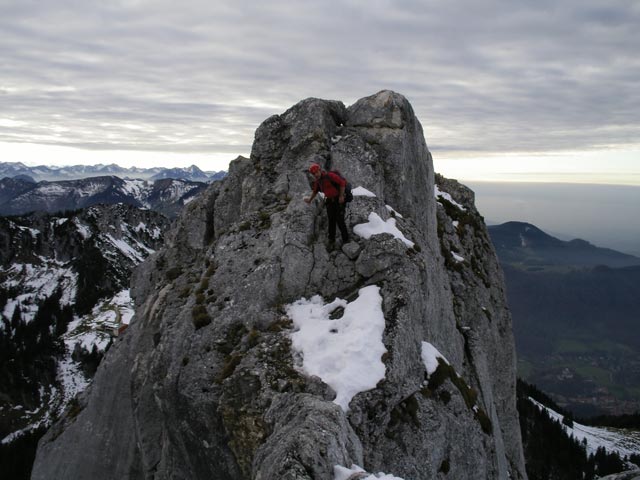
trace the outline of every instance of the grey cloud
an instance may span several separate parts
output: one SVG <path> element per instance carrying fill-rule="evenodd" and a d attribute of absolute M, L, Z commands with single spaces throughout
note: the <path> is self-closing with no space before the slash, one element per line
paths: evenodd
<path fill-rule="evenodd" d="M 15 0 L 0 17 L 0 83 L 2 116 L 27 123 L 30 127 L 0 127 L 3 139 L 19 133 L 24 141 L 51 128 L 52 122 L 69 126 L 71 131 L 59 137 L 61 143 L 90 144 L 110 149 L 135 144 L 156 149 L 170 148 L 166 139 L 176 132 L 189 138 L 204 151 L 224 145 L 249 145 L 259 122 L 308 96 L 343 100 L 347 104 L 387 87 L 407 95 L 424 125 L 429 147 L 441 151 L 538 151 L 548 149 L 584 149 L 637 142 L 640 122 L 640 95 L 637 91 L 640 11 L 628 1 L 611 1 L 604 7 L 596 0 L 556 2 L 510 2 L 494 0 L 479 2 L 403 1 L 253 2 L 156 1 L 106 2 L 24 2 Z M 110 139 L 101 137 L 105 121 L 146 125 L 146 130 L 114 129 Z M 62 87 L 74 87 L 68 91 L 56 91 Z"/>

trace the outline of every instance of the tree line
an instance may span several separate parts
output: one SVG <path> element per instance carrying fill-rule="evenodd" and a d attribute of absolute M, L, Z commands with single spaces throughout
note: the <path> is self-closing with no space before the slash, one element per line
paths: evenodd
<path fill-rule="evenodd" d="M 609 452 L 603 447 L 599 447 L 595 453 L 588 454 L 586 440 L 580 441 L 568 435 L 561 423 L 550 417 L 546 410 L 540 408 L 530 401 L 530 397 L 566 417 L 563 424 L 573 426 L 572 414 L 557 406 L 552 399 L 532 385 L 518 379 L 517 386 L 517 404 L 527 473 L 530 480 L 557 480 L 572 479 L 593 480 L 599 477 L 624 471 L 628 461 L 640 465 L 640 455 L 632 455 L 627 458 L 621 458 L 617 452 Z"/>

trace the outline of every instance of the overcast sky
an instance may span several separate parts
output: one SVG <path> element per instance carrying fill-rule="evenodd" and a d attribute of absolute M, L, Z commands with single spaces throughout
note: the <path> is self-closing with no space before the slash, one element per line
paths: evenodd
<path fill-rule="evenodd" d="M 305 1 L 119 0 L 0 0 L 0 160 L 35 164 L 118 163 L 124 166 L 185 166 L 194 163 L 206 170 L 221 170 L 238 154 L 248 155 L 255 130 L 263 120 L 310 96 L 343 101 L 346 105 L 385 88 L 405 94 L 421 122 L 438 171 L 457 178 L 586 181 L 640 185 L 640 8 L 638 0 L 434 1 Z"/>

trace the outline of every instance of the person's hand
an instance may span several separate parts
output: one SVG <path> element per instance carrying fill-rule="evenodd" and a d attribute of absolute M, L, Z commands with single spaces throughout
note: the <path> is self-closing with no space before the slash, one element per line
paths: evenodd
<path fill-rule="evenodd" d="M 310 203 L 311 199 L 310 197 L 304 197 L 304 201 L 307 203 Z"/>
<path fill-rule="evenodd" d="M 340 204 L 344 203 L 345 200 L 344 195 L 340 195 L 339 198 L 339 203 L 342 203 Z"/>

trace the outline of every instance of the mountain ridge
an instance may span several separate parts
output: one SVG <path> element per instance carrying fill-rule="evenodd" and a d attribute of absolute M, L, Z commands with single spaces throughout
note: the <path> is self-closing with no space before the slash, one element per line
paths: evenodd
<path fill-rule="evenodd" d="M 609 249 L 597 247 L 584 240 L 560 241 L 531 224 L 522 222 L 508 222 L 488 229 L 504 272 L 518 354 L 519 372 L 523 378 L 538 385 L 561 405 L 584 417 L 596 415 L 632 413 L 640 407 L 640 392 L 636 387 L 640 379 L 640 337 L 636 333 L 637 313 L 640 309 L 640 259 Z"/>
<path fill-rule="evenodd" d="M 164 478 L 279 479 L 332 479 L 336 467 L 357 464 L 369 471 L 383 471 L 409 478 L 432 478 L 447 470 L 453 478 L 526 478 L 515 403 L 515 360 L 511 327 L 501 275 L 486 229 L 472 203 L 473 193 L 456 182 L 439 179 L 439 185 L 463 208 L 446 209 L 435 197 L 433 164 L 421 126 L 407 100 L 395 92 L 383 91 L 345 107 L 341 102 L 309 98 L 264 121 L 256 132 L 251 158 L 232 162 L 226 179 L 215 183 L 184 208 L 161 251 L 137 268 L 131 287 L 137 306 L 136 318 L 99 367 L 91 392 L 80 398 L 77 414 L 64 416 L 40 442 L 33 479 L 66 476 L 75 478 L 142 477 L 149 473 Z M 319 304 L 327 342 L 338 337 L 356 301 L 384 318 L 382 331 L 374 335 L 386 352 L 379 357 L 385 377 L 338 402 L 329 380 L 307 373 L 309 356 L 293 345 L 294 323 L 292 304 Z M 326 222 L 322 204 L 302 201 L 311 189 L 307 169 L 311 161 L 322 161 L 326 168 L 335 168 L 370 193 L 354 197 L 348 218 L 350 230 L 361 224 L 392 225 L 413 242 L 411 247 L 391 233 L 376 232 L 369 237 L 357 237 L 337 250 L 325 246 Z M 434 370 L 425 355 L 436 350 L 446 361 Z M 355 335 L 354 348 L 362 348 Z M 344 305 L 344 315 L 334 307 Z"/>
<path fill-rule="evenodd" d="M 577 238 L 569 241 L 564 241 L 548 234 L 534 225 L 526 222 L 510 221 L 502 224 L 489 226 L 488 229 L 497 252 L 503 262 L 527 269 L 540 269 L 546 266 L 593 267 L 600 265 L 606 265 L 612 267 L 622 267 L 640 265 L 640 258 L 611 249 L 598 247 L 585 240 Z"/>
<path fill-rule="evenodd" d="M 152 181 L 122 179 L 116 176 L 100 176 L 73 180 L 30 182 L 6 177 L 0 181 L 0 215 L 19 215 L 34 211 L 42 211 L 51 213 L 84 208 L 98 204 L 108 204 L 123 203 L 138 207 L 153 209 L 170 217 L 175 217 L 184 205 L 206 188 L 207 183 L 168 178 Z"/>
<path fill-rule="evenodd" d="M 42 165 L 31 167 L 19 162 L 0 162 L 0 178 L 7 177 L 28 176 L 37 181 L 51 181 L 74 180 L 90 177 L 103 176 L 117 176 L 130 179 L 155 180 L 169 178 L 203 182 L 208 183 L 222 178 L 227 172 L 221 171 L 203 171 L 195 165 L 183 168 L 177 167 L 172 168 L 156 167 L 149 168 L 133 167 L 125 168 L 116 164 L 80 165 L 57 167 Z"/>

